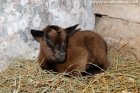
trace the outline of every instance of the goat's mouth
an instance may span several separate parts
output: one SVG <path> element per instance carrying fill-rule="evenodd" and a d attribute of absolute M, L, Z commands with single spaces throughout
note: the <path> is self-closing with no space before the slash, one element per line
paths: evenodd
<path fill-rule="evenodd" d="M 57 64 L 60 64 L 65 63 L 66 59 L 66 57 L 64 56 L 59 56 L 61 57 L 57 58 Z"/>

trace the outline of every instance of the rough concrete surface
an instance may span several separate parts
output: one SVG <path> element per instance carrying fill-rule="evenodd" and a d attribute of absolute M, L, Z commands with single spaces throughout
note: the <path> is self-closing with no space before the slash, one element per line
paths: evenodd
<path fill-rule="evenodd" d="M 13 58 L 22 59 L 34 59 L 37 57 L 39 45 L 36 41 L 34 41 L 30 33 L 30 29 L 34 28 L 35 29 L 41 29 L 47 25 L 51 24 L 58 25 L 64 27 L 70 26 L 79 23 L 81 28 L 86 29 L 94 29 L 94 24 L 95 22 L 93 12 L 92 0 L 0 0 L 0 67 L 1 69 L 7 65 Z"/>
<path fill-rule="evenodd" d="M 128 46 L 134 49 L 136 54 L 140 57 L 140 52 L 139 54 L 140 48 L 139 50 L 140 46 L 140 31 L 139 33 L 140 29 L 140 24 L 133 22 L 128 21 L 120 19 L 111 18 L 107 16 L 103 16 L 99 21 L 95 29 L 96 32 L 100 34 L 100 35 L 104 37 L 104 38 L 107 42 L 109 46 L 114 47 L 112 46 L 117 46 L 119 43 L 121 46 L 127 44 L 127 46 Z"/>
<path fill-rule="evenodd" d="M 134 22 L 140 23 L 140 1 L 138 0 L 93 0 L 94 13 L 97 14 L 106 15 L 114 18 L 118 18 L 131 21 Z"/>

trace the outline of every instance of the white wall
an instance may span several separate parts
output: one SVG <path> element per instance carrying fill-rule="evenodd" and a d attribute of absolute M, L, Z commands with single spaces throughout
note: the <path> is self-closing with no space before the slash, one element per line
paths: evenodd
<path fill-rule="evenodd" d="M 33 40 L 32 36 L 30 34 L 30 29 L 34 28 L 35 29 L 41 29 L 47 25 L 52 24 L 58 25 L 64 27 L 70 26 L 79 23 L 81 28 L 86 29 L 94 29 L 95 23 L 95 18 L 93 14 L 93 11 L 92 0 L 0 0 L 0 68 L 5 66 L 5 65 L 11 61 L 8 61 L 14 58 L 31 59 L 32 59 L 37 57 L 38 51 L 39 46 L 37 42 Z"/>

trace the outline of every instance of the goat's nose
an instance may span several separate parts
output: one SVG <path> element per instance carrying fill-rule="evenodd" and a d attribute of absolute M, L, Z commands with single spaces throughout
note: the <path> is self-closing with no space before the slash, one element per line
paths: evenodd
<path fill-rule="evenodd" d="M 58 55 L 59 59 L 65 59 L 66 55 L 65 53 L 61 53 Z"/>
<path fill-rule="evenodd" d="M 66 53 L 58 53 L 57 56 L 56 56 L 59 62 L 64 62 L 64 61 L 66 57 Z"/>
<path fill-rule="evenodd" d="M 65 56 L 67 54 L 63 53 L 58 54 L 61 56 Z"/>

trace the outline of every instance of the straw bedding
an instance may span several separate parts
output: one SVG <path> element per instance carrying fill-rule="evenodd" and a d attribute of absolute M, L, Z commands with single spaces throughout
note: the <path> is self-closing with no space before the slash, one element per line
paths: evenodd
<path fill-rule="evenodd" d="M 127 52 L 122 49 L 115 49 L 115 48 L 109 50 L 109 56 L 108 56 L 111 63 L 110 67 L 106 72 L 92 76 L 88 76 L 84 77 L 81 76 L 77 77 L 70 77 L 72 78 L 65 77 L 63 73 L 58 73 L 51 71 L 45 71 L 41 70 L 37 62 L 30 60 L 18 60 L 13 63 L 7 70 L 1 73 L 0 74 L 0 93 L 140 93 L 140 62 L 134 53 L 132 53 L 128 48 Z"/>

